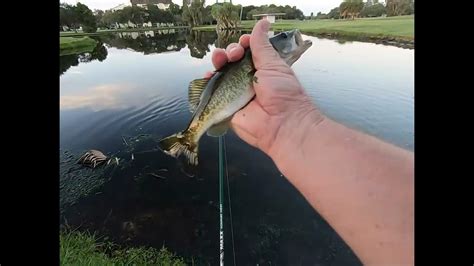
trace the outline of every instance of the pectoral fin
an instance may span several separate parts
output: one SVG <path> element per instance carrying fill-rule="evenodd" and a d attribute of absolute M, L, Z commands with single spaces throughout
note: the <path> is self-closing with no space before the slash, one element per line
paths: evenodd
<path fill-rule="evenodd" d="M 207 134 L 208 136 L 215 137 L 219 137 L 225 134 L 230 126 L 230 118 L 219 123 L 214 125 L 210 128 L 208 129 Z"/>

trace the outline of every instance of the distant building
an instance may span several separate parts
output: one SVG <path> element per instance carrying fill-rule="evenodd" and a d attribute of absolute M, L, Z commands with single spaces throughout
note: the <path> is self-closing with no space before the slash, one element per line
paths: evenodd
<path fill-rule="evenodd" d="M 257 19 L 266 19 L 271 23 L 275 23 L 275 21 L 276 17 L 283 16 L 286 14 L 284 13 L 269 13 L 267 14 L 257 14 L 252 16 L 256 18 Z"/>
<path fill-rule="evenodd" d="M 147 7 L 147 5 L 155 5 L 159 8 L 163 10 L 165 10 L 169 8 L 169 6 L 172 2 L 172 0 L 131 0 L 131 4 L 135 6 L 138 6 L 146 9 Z"/>
<path fill-rule="evenodd" d="M 126 7 L 131 6 L 131 4 L 129 3 L 124 3 L 110 9 L 110 11 L 114 11 L 113 12 L 124 9 Z"/>
<path fill-rule="evenodd" d="M 124 3 L 110 9 L 110 11 L 116 11 L 124 9 L 126 7 L 134 6 L 138 6 L 147 9 L 147 5 L 155 5 L 159 8 L 163 10 L 165 10 L 169 8 L 169 6 L 172 2 L 172 0 L 130 0 L 130 2 L 128 3 Z"/>

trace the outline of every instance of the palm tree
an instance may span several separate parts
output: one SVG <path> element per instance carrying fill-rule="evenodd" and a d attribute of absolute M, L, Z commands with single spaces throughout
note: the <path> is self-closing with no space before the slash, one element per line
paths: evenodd
<path fill-rule="evenodd" d="M 212 16 L 216 19 L 217 23 L 217 29 L 220 30 L 224 30 L 233 29 L 237 28 L 239 19 L 238 8 L 239 10 L 238 6 L 236 6 L 230 3 L 225 3 L 221 4 L 217 4 L 213 5 L 212 10 Z"/>
<path fill-rule="evenodd" d="M 353 19 L 358 16 L 362 10 L 364 6 L 364 3 L 360 0 L 343 0 L 345 1 L 340 4 L 340 16 L 344 18 L 350 17 Z"/>

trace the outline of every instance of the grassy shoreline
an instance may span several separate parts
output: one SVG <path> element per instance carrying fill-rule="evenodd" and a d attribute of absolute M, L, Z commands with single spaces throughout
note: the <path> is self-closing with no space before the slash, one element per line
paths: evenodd
<path fill-rule="evenodd" d="M 78 38 L 72 37 L 60 37 L 60 54 L 63 55 L 71 54 L 76 53 L 89 52 L 93 51 L 93 50 L 97 44 L 97 41 L 89 37 L 85 36 L 83 37 Z"/>
<path fill-rule="evenodd" d="M 409 16 L 370 18 L 364 18 L 352 20 L 313 20 L 309 21 L 289 20 L 281 20 L 271 25 L 271 29 L 277 31 L 297 29 L 306 34 L 314 36 L 319 36 L 327 38 L 355 40 L 362 41 L 388 44 L 408 48 L 414 48 L 414 16 Z M 241 21 L 240 30 L 251 30 L 257 21 Z M 204 26 L 194 27 L 193 30 L 212 31 L 216 30 L 214 24 L 209 26 Z"/>
<path fill-rule="evenodd" d="M 88 233 L 75 231 L 64 231 L 60 233 L 60 265 L 150 265 L 177 266 L 186 265 L 184 260 L 169 251 L 164 247 L 159 250 L 152 248 L 147 248 L 143 247 L 137 248 L 117 249 L 115 245 L 110 242 L 101 241 L 94 235 Z"/>
<path fill-rule="evenodd" d="M 175 26 L 171 27 L 159 27 L 139 28 L 122 29 L 108 30 L 101 30 L 94 33 L 77 32 L 60 32 L 60 37 L 70 37 L 89 36 L 94 36 L 111 33 L 120 32 L 133 32 L 154 31 L 160 30 L 181 29 L 186 29 L 190 27 L 188 26 Z"/>
<path fill-rule="evenodd" d="M 412 49 L 414 48 L 414 15 L 408 16 L 368 18 L 363 18 L 352 20 L 311 20 L 307 21 L 293 20 L 279 20 L 270 27 L 275 31 L 298 29 L 305 34 L 318 37 L 351 41 L 358 41 L 378 43 Z M 94 36 L 118 32 L 137 32 L 163 30 L 178 29 L 185 29 L 190 28 L 187 26 L 177 26 L 173 27 L 134 28 L 130 29 L 108 30 L 102 30 L 95 33 L 71 32 L 60 32 L 60 40 L 67 37 L 81 37 Z M 257 21 L 242 21 L 239 30 L 251 30 Z M 192 28 L 192 30 L 207 31 L 215 31 L 216 25 L 207 25 Z M 88 46 L 84 40 L 76 44 L 76 49 L 87 51 L 92 45 L 90 40 Z M 65 44 L 61 41 L 61 50 L 65 49 L 66 53 L 68 44 Z"/>

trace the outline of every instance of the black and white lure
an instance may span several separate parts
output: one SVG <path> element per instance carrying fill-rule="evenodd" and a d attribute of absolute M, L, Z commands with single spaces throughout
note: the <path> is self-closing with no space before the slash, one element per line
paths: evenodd
<path fill-rule="evenodd" d="M 77 163 L 86 166 L 93 168 L 95 168 L 99 166 L 105 162 L 105 161 L 109 158 L 100 151 L 96 150 L 90 150 L 86 152 L 79 158 L 79 159 Z"/>

